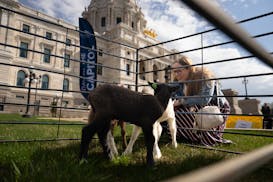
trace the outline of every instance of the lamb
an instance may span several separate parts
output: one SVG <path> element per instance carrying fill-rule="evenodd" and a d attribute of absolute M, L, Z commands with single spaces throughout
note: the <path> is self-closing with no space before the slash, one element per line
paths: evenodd
<path fill-rule="evenodd" d="M 105 155 L 111 159 L 116 152 L 116 149 L 113 149 L 114 145 L 113 137 L 110 131 L 109 132 L 111 120 L 115 119 L 125 121 L 136 125 L 142 128 L 144 135 L 147 153 L 146 158 L 147 165 L 154 166 L 153 148 L 157 138 L 158 142 L 159 135 L 156 131 L 159 127 L 159 122 L 165 119 L 165 112 L 168 105 L 172 104 L 171 97 L 171 93 L 178 89 L 177 87 L 173 87 L 163 84 L 149 83 L 155 91 L 155 95 L 144 95 L 141 93 L 135 92 L 128 89 L 113 85 L 103 85 L 96 88 L 89 93 L 89 101 L 94 112 L 94 117 L 93 121 L 83 128 L 80 147 L 80 159 L 86 160 L 88 151 L 88 147 L 94 134 L 97 133 Z M 175 120 L 174 117 L 171 131 L 174 131 L 173 144 L 177 147 L 177 143 L 175 138 L 176 134 L 176 129 Z"/>

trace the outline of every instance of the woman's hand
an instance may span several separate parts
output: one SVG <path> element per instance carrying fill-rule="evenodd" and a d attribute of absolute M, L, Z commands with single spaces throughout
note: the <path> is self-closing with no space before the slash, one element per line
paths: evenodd
<path fill-rule="evenodd" d="M 180 106 L 182 103 L 180 100 L 175 100 L 173 106 L 174 104 L 174 107 Z"/>

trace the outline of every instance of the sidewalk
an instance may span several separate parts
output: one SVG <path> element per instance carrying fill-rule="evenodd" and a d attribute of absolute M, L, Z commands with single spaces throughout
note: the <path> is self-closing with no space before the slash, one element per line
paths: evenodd
<path fill-rule="evenodd" d="M 60 118 L 61 121 L 65 121 L 78 122 L 82 122 L 87 123 L 88 118 Z M 54 120 L 59 121 L 59 117 L 39 117 L 39 119 L 50 120 Z"/>

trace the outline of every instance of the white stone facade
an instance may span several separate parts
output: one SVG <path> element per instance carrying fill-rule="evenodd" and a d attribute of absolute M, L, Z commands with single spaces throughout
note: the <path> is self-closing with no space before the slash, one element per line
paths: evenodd
<path fill-rule="evenodd" d="M 79 63 L 71 60 L 69 66 L 64 68 L 64 58 L 59 58 L 67 54 L 72 59 L 79 60 L 79 47 L 72 45 L 79 45 L 79 34 L 75 31 L 66 31 L 66 27 L 75 30 L 79 28 L 63 21 L 26 7 L 15 1 L 0 0 L 0 6 L 22 13 L 26 14 L 55 23 L 56 25 L 37 20 L 15 13 L 6 10 L 0 9 L 0 17 L 1 25 L 10 27 L 19 30 L 28 29 L 30 33 L 39 36 L 35 36 L 5 28 L 0 26 L 0 85 L 0 98 L 7 103 L 26 103 L 27 97 L 27 89 L 17 88 L 12 87 L 17 85 L 18 77 L 18 73 L 20 70 L 28 74 L 29 72 L 28 67 L 33 66 L 35 74 L 48 77 L 48 89 L 55 89 L 62 90 L 64 79 L 69 80 L 69 90 L 79 91 L 79 78 L 72 76 L 66 76 L 52 72 L 66 73 L 72 75 L 79 76 Z M 146 27 L 146 19 L 134 0 L 92 0 L 89 6 L 83 13 L 83 17 L 87 19 L 93 27 L 97 35 L 136 48 L 138 48 L 157 43 L 157 40 L 142 33 Z M 103 66 L 118 68 L 124 70 L 136 71 L 136 63 L 125 59 L 111 56 L 106 54 L 107 53 L 131 59 L 136 61 L 136 50 L 132 48 L 116 44 L 97 38 L 97 49 L 105 52 L 98 55 L 98 62 Z M 34 104 L 34 100 L 40 100 L 40 105 L 50 105 L 55 95 L 62 97 L 63 102 L 62 107 L 65 103 L 68 107 L 80 107 L 88 104 L 79 93 L 41 90 L 34 88 L 41 88 L 42 83 L 34 84 L 32 86 L 30 103 Z M 102 67 L 102 73 L 98 75 L 97 80 L 124 84 L 135 85 L 136 75 L 132 73 L 128 74 L 124 71 L 113 70 L 108 68 Z M 169 56 L 149 61 L 140 62 L 138 69 L 140 72 L 162 69 L 171 64 L 172 60 Z M 138 59 L 141 60 L 172 53 L 161 45 L 139 51 Z M 148 79 L 150 81 L 156 80 L 160 82 L 165 82 L 165 71 L 161 71 L 157 73 L 151 73 L 143 75 L 139 74 L 139 84 L 147 84 Z M 24 111 L 26 106 L 21 106 L 5 105 L 4 111 L 13 112 Z M 22 57 L 19 49 L 23 42 L 29 49 L 34 51 L 27 51 L 26 57 Z M 49 108 L 40 108 L 40 115 L 50 115 Z M 44 53 L 47 49 L 51 54 L 49 63 L 45 62 Z M 76 117 L 77 114 L 70 112 L 65 112 L 64 116 Z M 65 42 L 70 39 L 72 46 L 66 46 Z M 48 35 L 56 41 L 49 40 L 44 37 Z M 130 89 L 136 89 L 132 85 Z"/>

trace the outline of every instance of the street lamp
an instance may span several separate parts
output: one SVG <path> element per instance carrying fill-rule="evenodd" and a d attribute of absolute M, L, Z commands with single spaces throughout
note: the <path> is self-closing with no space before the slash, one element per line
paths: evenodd
<path fill-rule="evenodd" d="M 40 100 L 37 101 L 36 99 L 37 95 L 37 90 L 38 86 L 41 82 L 41 75 L 40 75 L 37 77 L 36 78 L 37 81 L 35 82 L 36 86 L 35 88 L 35 92 L 34 105 L 35 103 L 34 110 L 34 115 L 39 115 Z"/>
<path fill-rule="evenodd" d="M 36 77 L 35 81 L 36 80 L 35 84 L 36 82 L 35 93 L 35 100 L 34 98 L 36 104 L 37 89 L 39 83 L 40 85 L 41 79 L 41 75 L 38 75 L 40 76 Z"/>
<path fill-rule="evenodd" d="M 243 83 L 245 87 L 245 91 L 246 95 L 245 99 L 250 99 L 248 98 L 247 87 L 248 81 L 245 76 L 244 79 L 242 82 Z"/>
<path fill-rule="evenodd" d="M 26 112 L 25 110 L 25 112 L 22 116 L 22 117 L 26 117 L 28 118 L 32 116 L 29 113 L 30 96 L 31 88 L 31 84 L 33 83 L 37 83 L 38 81 L 38 79 L 33 71 L 33 67 L 31 66 L 29 69 L 29 75 L 26 75 L 25 79 L 24 80 L 25 85 L 27 82 L 28 86 L 27 102 Z"/>

